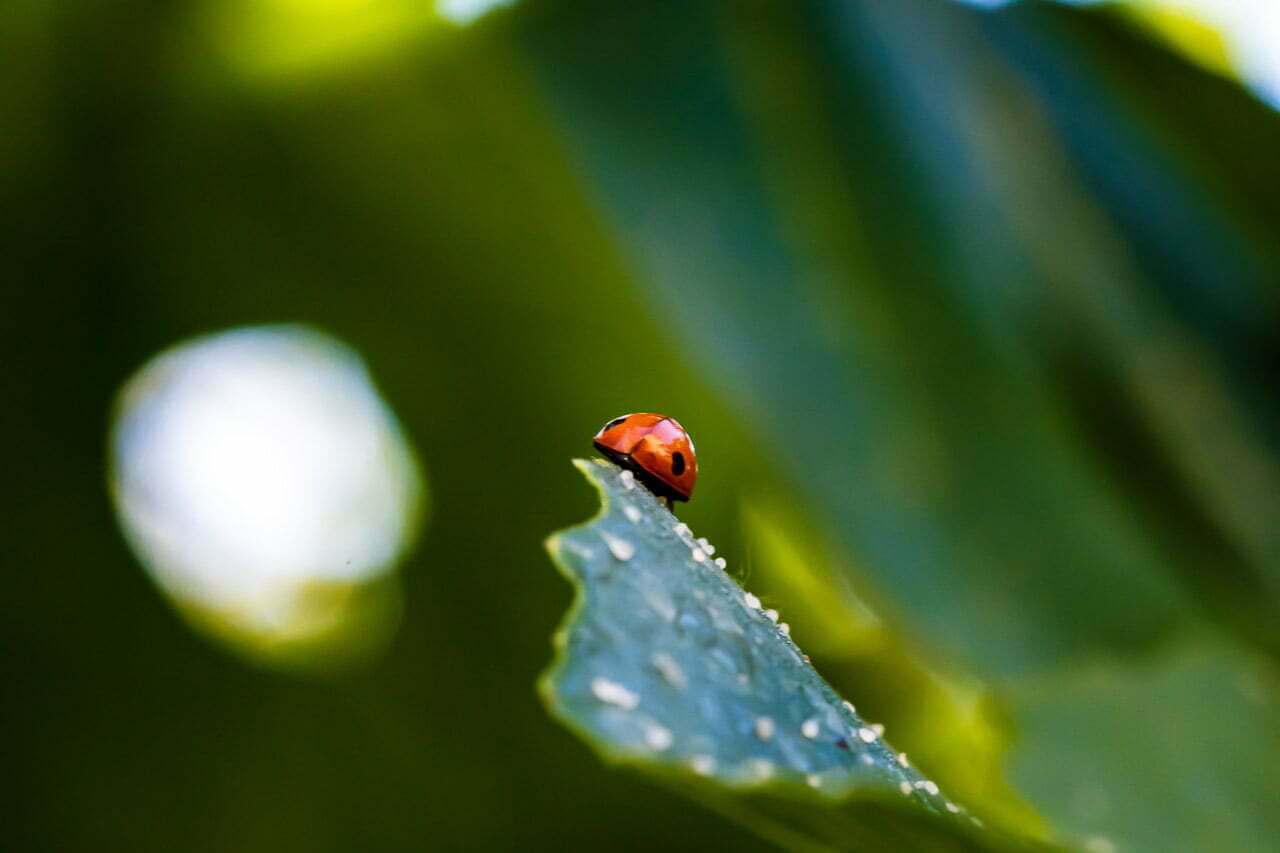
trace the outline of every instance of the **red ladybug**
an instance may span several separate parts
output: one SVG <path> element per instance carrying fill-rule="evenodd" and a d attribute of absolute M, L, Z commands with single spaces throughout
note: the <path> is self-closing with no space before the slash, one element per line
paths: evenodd
<path fill-rule="evenodd" d="M 594 437 L 594 446 L 619 465 L 631 471 L 657 495 L 666 498 L 669 506 L 671 500 L 688 501 L 693 491 L 697 476 L 697 462 L 693 443 L 685 429 L 673 418 L 653 413 L 635 413 L 616 418 L 607 422 Z"/>

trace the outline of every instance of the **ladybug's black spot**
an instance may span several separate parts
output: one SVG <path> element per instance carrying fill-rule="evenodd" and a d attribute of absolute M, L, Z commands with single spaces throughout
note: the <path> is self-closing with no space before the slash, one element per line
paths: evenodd
<path fill-rule="evenodd" d="M 676 476 L 681 475 L 685 469 L 685 460 L 681 452 L 676 451 L 672 456 L 672 473 Z"/>
<path fill-rule="evenodd" d="M 608 430 L 613 428 L 621 424 L 627 420 L 627 416 L 623 416 L 615 419 L 607 423 L 603 429 Z"/>

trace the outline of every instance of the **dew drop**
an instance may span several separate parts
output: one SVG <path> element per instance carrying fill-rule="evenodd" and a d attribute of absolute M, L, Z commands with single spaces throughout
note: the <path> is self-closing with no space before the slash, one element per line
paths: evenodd
<path fill-rule="evenodd" d="M 754 731 L 757 737 L 763 741 L 769 741 L 773 736 L 775 732 L 775 722 L 769 717 L 763 716 L 756 719 L 754 725 Z"/>
<path fill-rule="evenodd" d="M 647 745 L 654 750 L 661 751 L 665 750 L 671 746 L 673 742 L 673 736 L 670 730 L 658 724 L 651 724 L 645 728 L 645 740 Z"/>
<path fill-rule="evenodd" d="M 639 705 L 639 696 L 622 685 L 602 677 L 596 677 L 591 684 L 591 690 L 595 697 L 602 702 L 620 707 L 626 710 L 633 710 Z"/>
<path fill-rule="evenodd" d="M 617 560 L 625 562 L 631 559 L 635 553 L 635 546 L 631 543 L 614 535 L 603 531 L 601 535 L 604 540 L 610 552 Z"/>
<path fill-rule="evenodd" d="M 665 652 L 656 652 L 652 658 L 652 662 L 664 679 L 671 685 L 677 688 L 684 688 L 687 682 L 684 672 L 672 656 Z"/>

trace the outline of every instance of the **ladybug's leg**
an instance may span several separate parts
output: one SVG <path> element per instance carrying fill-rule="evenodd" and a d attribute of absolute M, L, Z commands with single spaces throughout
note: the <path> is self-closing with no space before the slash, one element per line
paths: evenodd
<path fill-rule="evenodd" d="M 672 499 L 670 496 L 663 496 L 662 498 L 668 511 L 674 513 L 674 507 Z"/>

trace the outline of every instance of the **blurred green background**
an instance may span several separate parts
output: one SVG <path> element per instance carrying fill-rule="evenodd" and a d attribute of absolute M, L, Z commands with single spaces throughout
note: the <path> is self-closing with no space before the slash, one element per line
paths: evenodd
<path fill-rule="evenodd" d="M 462 24 L 477 8 L 387 0 L 192 0 L 169 4 L 10 0 L 0 12 L 0 251 L 5 445 L 9 448 L 0 631 L 5 687 L 0 713 L 6 785 L 0 847 L 15 850 L 769 849 L 763 841 L 636 775 L 611 770 L 545 714 L 532 688 L 571 592 L 544 555 L 543 537 L 594 512 L 594 496 L 570 465 L 605 419 L 634 410 L 676 415 L 698 441 L 701 482 L 681 517 L 714 542 L 749 589 L 782 612 L 822 673 L 950 792 L 994 826 L 1090 850 L 1280 850 L 1280 119 L 1238 41 L 1184 3 L 1080 8 L 1030 2 L 987 11 L 943 0 L 635 4 L 523 0 Z M 336 626 L 320 642 L 281 649 L 151 582 L 156 559 L 129 545 L 119 495 L 121 389 L 153 356 L 198 335 L 280 322 L 323 331 L 358 355 L 422 470 L 421 522 L 372 580 L 320 590 Z M 1280 27 L 1257 6 L 1258 38 Z"/>

